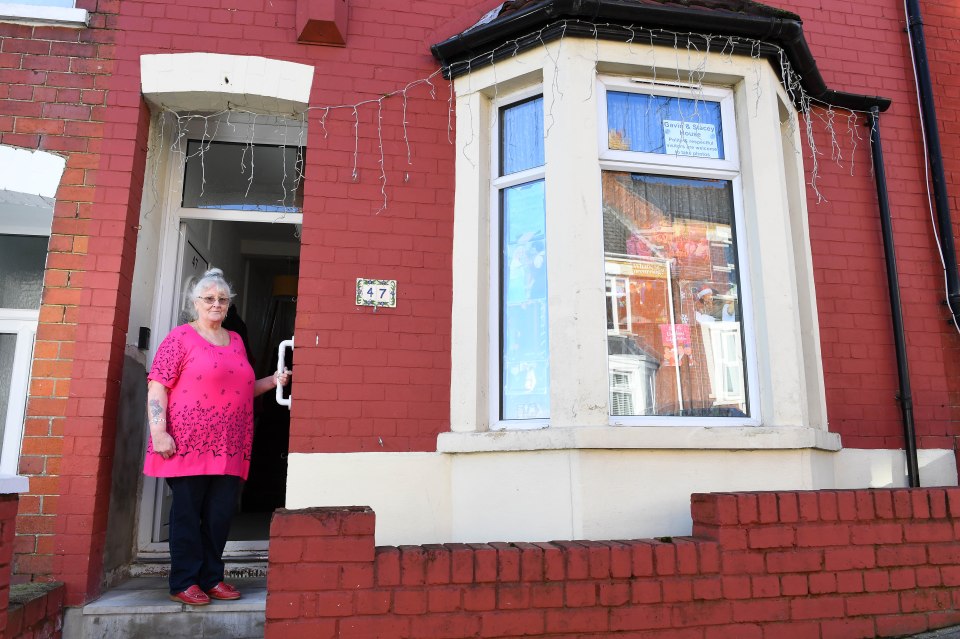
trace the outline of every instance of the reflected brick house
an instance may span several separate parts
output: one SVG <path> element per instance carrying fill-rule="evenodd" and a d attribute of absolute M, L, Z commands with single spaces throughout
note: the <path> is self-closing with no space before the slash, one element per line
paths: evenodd
<path fill-rule="evenodd" d="M 340 0 L 77 2 L 68 8 L 0 3 L 0 357 L 5 406 L 0 473 L 30 479 L 19 503 L 11 555 L 13 582 L 63 580 L 67 606 L 79 606 L 166 556 L 165 494 L 143 475 L 145 373 L 161 338 L 180 321 L 187 284 L 210 264 L 223 268 L 235 288 L 254 364 L 262 374 L 284 357 L 296 370 L 289 408 L 268 397 L 259 405 L 253 471 L 227 553 L 232 563 L 260 570 L 321 518 L 288 513 L 269 524 L 274 509 L 369 506 L 376 514 L 375 536 L 367 511 L 337 515 L 338 535 L 362 537 L 357 555 L 384 571 L 402 556 L 371 546 L 603 540 L 685 536 L 750 520 L 741 511 L 689 505 L 691 493 L 834 491 L 891 488 L 917 484 L 930 489 L 928 511 L 948 523 L 958 496 L 931 488 L 957 485 L 960 335 L 945 297 L 954 297 L 953 223 L 931 221 L 943 208 L 956 210 L 960 153 L 951 78 L 958 9 L 947 1 L 924 3 L 923 17 L 942 154 L 924 140 L 903 5 L 887 0 L 823 7 L 820 2 L 669 1 L 380 3 Z M 900 288 L 889 285 L 881 218 L 889 203 Z M 891 297 L 902 299 L 905 365 L 899 374 Z M 371 622 L 366 635 L 419 636 L 409 623 L 398 633 Z M 930 609 L 954 612 L 960 605 L 935 591 Z M 267 606 L 268 627 L 280 628 L 279 596 Z M 939 567 L 935 590 L 952 584 Z M 395 294 L 395 306 L 370 300 Z M 707 313 L 704 290 L 718 298 Z"/>

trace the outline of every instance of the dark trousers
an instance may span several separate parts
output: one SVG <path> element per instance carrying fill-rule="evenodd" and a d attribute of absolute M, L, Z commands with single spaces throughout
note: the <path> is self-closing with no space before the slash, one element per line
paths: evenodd
<path fill-rule="evenodd" d="M 173 492 L 169 526 L 169 543 L 171 558 L 169 584 L 171 595 L 181 592 L 196 584 L 206 591 L 224 579 L 224 565 L 222 555 L 228 536 L 231 520 L 235 512 L 240 482 L 239 476 L 200 475 L 166 478 L 167 483 Z"/>

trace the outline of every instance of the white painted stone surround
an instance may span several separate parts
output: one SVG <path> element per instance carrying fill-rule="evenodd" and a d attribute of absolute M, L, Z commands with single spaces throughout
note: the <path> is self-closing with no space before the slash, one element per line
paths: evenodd
<path fill-rule="evenodd" d="M 29 482 L 27 477 L 12 475 L 0 474 L 0 494 L 26 493 L 29 489 Z"/>
<path fill-rule="evenodd" d="M 639 538 L 691 534 L 690 495 L 696 492 L 833 489 L 905 486 L 904 451 L 851 449 L 836 451 L 815 447 L 788 449 L 611 449 L 562 447 L 532 450 L 502 445 L 488 452 L 290 454 L 286 508 L 368 505 L 377 513 L 376 544 L 385 545 L 464 542 Z M 919 457 L 922 486 L 957 486 L 957 471 L 953 450 L 920 450 Z"/>
<path fill-rule="evenodd" d="M 243 108 L 274 115 L 283 115 L 302 111 L 308 106 L 314 71 L 313 66 L 255 56 L 244 56 L 208 53 L 178 53 L 141 55 L 141 90 L 146 100 L 156 106 L 163 106 L 176 111 L 220 111 L 228 107 Z"/>
<path fill-rule="evenodd" d="M 87 10 L 71 7 L 64 7 L 46 6 L 1 2 L 0 7 L 0 21 L 39 26 L 57 26 L 75 28 L 83 28 L 88 26 L 89 20 L 89 14 Z"/>

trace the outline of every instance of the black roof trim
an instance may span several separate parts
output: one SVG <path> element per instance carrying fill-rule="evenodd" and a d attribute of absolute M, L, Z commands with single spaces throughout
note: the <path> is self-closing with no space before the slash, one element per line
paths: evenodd
<path fill-rule="evenodd" d="M 434 56 L 444 67 L 445 77 L 452 78 L 563 36 L 578 36 L 623 41 L 631 28 L 710 34 L 714 36 L 735 36 L 769 43 L 782 49 L 808 96 L 816 100 L 836 107 L 867 111 L 875 107 L 882 112 L 889 108 L 891 100 L 883 97 L 856 94 L 830 89 L 823 79 L 805 39 L 801 21 L 787 11 L 780 17 L 766 16 L 666 4 L 641 4 L 631 0 L 543 0 L 476 26 L 431 47 Z M 775 46 L 752 47 L 742 42 L 739 52 L 765 56 L 780 74 L 779 52 Z M 661 44 L 673 44 L 674 36 L 665 33 L 652 39 Z M 603 27 L 601 21 L 621 28 Z M 649 36 L 645 34 L 642 41 L 649 42 Z"/>

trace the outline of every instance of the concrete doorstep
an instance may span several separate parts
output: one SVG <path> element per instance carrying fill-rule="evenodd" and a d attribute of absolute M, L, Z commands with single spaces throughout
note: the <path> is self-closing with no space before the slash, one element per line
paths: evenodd
<path fill-rule="evenodd" d="M 953 627 L 936 630 L 910 636 L 904 639 L 960 639 L 960 626 L 953 626 Z"/>
<path fill-rule="evenodd" d="M 105 638 L 150 639 L 162 636 L 166 639 L 261 639 L 264 635 L 266 592 L 266 578 L 259 578 L 230 580 L 243 594 L 242 598 L 234 601 L 213 601 L 210 605 L 197 607 L 188 606 L 170 600 L 166 579 L 162 577 L 140 577 L 132 579 L 105 593 L 98 599 L 80 608 L 67 608 L 64 619 L 63 639 L 101 639 Z"/>

